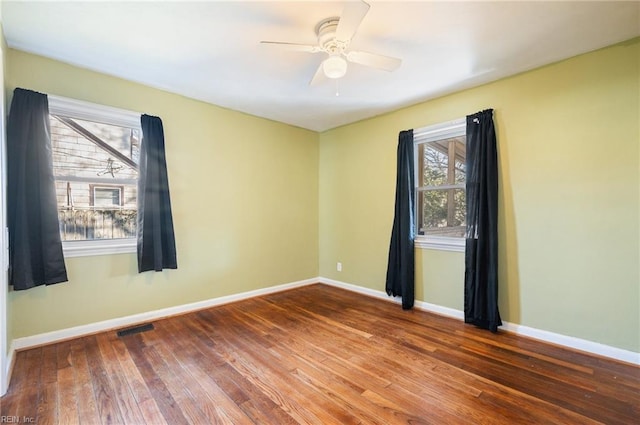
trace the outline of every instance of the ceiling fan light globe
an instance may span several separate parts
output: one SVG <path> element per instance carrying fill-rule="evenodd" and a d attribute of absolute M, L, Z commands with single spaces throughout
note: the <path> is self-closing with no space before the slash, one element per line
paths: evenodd
<path fill-rule="evenodd" d="M 347 63 L 345 59 L 339 56 L 331 56 L 324 61 L 322 65 L 324 74 L 327 78 L 334 79 L 342 78 L 346 74 L 347 68 Z"/>

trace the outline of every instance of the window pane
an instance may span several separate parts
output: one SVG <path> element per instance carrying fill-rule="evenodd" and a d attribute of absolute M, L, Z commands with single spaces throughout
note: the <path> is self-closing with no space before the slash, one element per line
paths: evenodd
<path fill-rule="evenodd" d="M 465 141 L 466 137 L 462 136 L 464 137 L 457 138 L 455 142 L 455 184 L 464 184 L 466 181 L 466 146 Z"/>
<path fill-rule="evenodd" d="M 465 136 L 430 142 L 420 145 L 421 164 L 423 173 L 418 186 L 428 186 L 430 187 L 451 184 L 459 184 L 465 182 L 466 174 L 466 168 L 465 164 L 466 158 Z"/>
<path fill-rule="evenodd" d="M 120 206 L 120 188 L 94 188 L 94 206 Z"/>
<path fill-rule="evenodd" d="M 84 120 L 74 119 L 74 122 L 98 138 L 108 143 L 108 145 L 122 154 L 137 163 L 139 155 L 139 130 L 135 129 L 100 123 Z"/>
<path fill-rule="evenodd" d="M 446 147 L 444 150 L 438 143 L 434 142 L 435 143 L 427 143 L 423 145 L 423 159 L 424 163 L 423 172 L 423 181 L 420 186 L 437 186 L 447 184 L 448 178 L 448 157 Z"/>
<path fill-rule="evenodd" d="M 128 208 L 116 208 L 112 207 L 61 207 L 58 212 L 59 216 L 61 234 L 62 240 L 68 241 L 76 240 L 114 239 L 123 238 L 133 238 L 136 234 L 136 228 L 137 210 Z"/>
<path fill-rule="evenodd" d="M 137 202 L 137 164 L 139 153 L 139 130 L 130 128 L 52 115 L 50 119 L 54 174 L 56 179 L 56 187 L 61 236 L 62 240 L 79 240 L 133 238 L 136 232 Z"/>
<path fill-rule="evenodd" d="M 420 191 L 418 194 L 418 201 L 422 214 L 422 219 L 419 225 L 419 234 L 424 235 L 455 237 L 464 237 L 465 229 L 466 202 L 464 189 L 446 189 L 444 190 L 434 190 Z"/>

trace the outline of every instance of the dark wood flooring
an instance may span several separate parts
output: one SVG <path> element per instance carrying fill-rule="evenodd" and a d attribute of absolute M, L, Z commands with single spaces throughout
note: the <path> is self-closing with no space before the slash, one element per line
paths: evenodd
<path fill-rule="evenodd" d="M 593 424 L 640 424 L 640 368 L 634 366 L 580 353 L 506 333 L 492 334 L 455 320 L 420 311 L 404 311 L 395 304 L 319 284 L 252 299 L 154 322 L 155 330 L 119 337 L 112 331 L 19 352 L 8 394 L 0 400 L 1 417 L 39 424 L 218 424 Z"/>

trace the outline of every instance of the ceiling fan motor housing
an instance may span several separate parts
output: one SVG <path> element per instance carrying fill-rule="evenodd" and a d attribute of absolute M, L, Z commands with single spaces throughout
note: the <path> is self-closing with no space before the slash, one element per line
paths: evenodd
<path fill-rule="evenodd" d="M 318 43 L 324 51 L 331 55 L 336 54 L 342 54 L 348 45 L 345 42 L 336 40 L 335 36 L 337 27 L 340 19 L 336 17 L 333 17 L 322 20 L 316 27 L 316 33 L 318 37 Z"/>

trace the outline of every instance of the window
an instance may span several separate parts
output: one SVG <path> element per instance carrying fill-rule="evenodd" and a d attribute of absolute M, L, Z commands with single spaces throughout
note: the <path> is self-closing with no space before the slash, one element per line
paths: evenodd
<path fill-rule="evenodd" d="M 427 127 L 414 131 L 414 144 L 416 179 L 416 220 L 417 224 L 416 235 L 416 246 L 423 248 L 430 248 L 457 251 L 464 251 L 464 237 L 466 221 L 466 201 L 465 197 L 466 169 L 466 118 L 450 122 Z"/>
<path fill-rule="evenodd" d="M 56 188 L 61 237 L 65 256 L 93 255 L 110 253 L 135 252 L 136 241 L 138 161 L 141 135 L 139 114 L 49 95 L 49 103 L 53 166 Z"/>
<path fill-rule="evenodd" d="M 122 195 L 122 187 L 96 187 L 95 185 L 91 185 L 92 193 L 91 206 L 112 207 L 121 206 L 122 204 L 121 193 Z"/>

